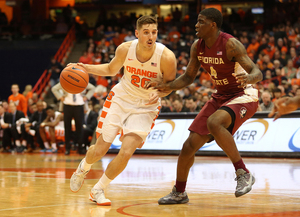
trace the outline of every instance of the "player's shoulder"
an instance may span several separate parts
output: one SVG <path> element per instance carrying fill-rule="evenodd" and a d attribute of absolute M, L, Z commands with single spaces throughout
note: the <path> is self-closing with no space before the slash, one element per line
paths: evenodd
<path fill-rule="evenodd" d="M 128 42 L 124 42 L 118 46 L 118 49 L 127 50 L 129 49 L 133 41 L 126 41 Z"/>
<path fill-rule="evenodd" d="M 167 61 L 171 61 L 176 60 L 176 57 L 173 51 L 172 51 L 168 48 L 165 46 L 161 57 L 162 61 L 161 62 Z"/>

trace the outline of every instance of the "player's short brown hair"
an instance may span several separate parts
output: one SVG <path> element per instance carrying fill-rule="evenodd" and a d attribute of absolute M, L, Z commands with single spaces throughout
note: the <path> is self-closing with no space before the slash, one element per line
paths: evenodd
<path fill-rule="evenodd" d="M 145 16 L 141 16 L 137 21 L 136 24 L 136 28 L 138 29 L 142 28 L 143 25 L 148 24 L 154 24 L 158 25 L 157 18 L 155 16 L 149 15 L 143 15 Z"/>

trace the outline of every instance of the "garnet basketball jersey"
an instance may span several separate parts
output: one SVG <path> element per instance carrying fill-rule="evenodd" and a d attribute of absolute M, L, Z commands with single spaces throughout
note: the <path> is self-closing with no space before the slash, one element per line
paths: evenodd
<path fill-rule="evenodd" d="M 147 82 L 160 82 L 164 79 L 160 68 L 160 64 L 161 56 L 163 52 L 165 45 L 156 42 L 156 47 L 154 52 L 151 58 L 146 62 L 142 63 L 137 59 L 136 54 L 136 48 L 138 43 L 138 39 L 132 40 L 132 42 L 127 54 L 124 64 L 123 63 L 124 69 L 124 75 L 122 78 L 122 82 L 120 82 L 127 93 L 128 93 L 139 98 L 145 98 L 149 99 L 149 93 L 154 91 L 153 90 L 149 90 L 143 88 Z"/>
<path fill-rule="evenodd" d="M 211 78 L 216 85 L 217 93 L 222 94 L 233 94 L 239 92 L 241 92 L 245 89 L 237 87 L 241 84 L 235 82 L 236 80 L 232 73 L 236 73 L 237 74 L 243 72 L 247 73 L 241 66 L 238 62 L 229 61 L 226 54 L 226 44 L 229 39 L 234 37 L 221 31 L 216 41 L 210 49 L 205 44 L 205 40 L 199 39 L 197 46 L 197 57 L 200 62 L 202 67 L 210 74 Z M 248 85 L 247 88 L 251 88 L 251 85 Z"/>

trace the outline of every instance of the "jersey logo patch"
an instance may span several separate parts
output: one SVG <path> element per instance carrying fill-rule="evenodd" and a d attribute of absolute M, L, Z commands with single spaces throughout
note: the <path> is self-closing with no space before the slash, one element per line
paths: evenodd
<path fill-rule="evenodd" d="M 247 109 L 244 107 L 241 108 L 239 114 L 240 112 L 240 117 L 241 119 L 244 118 L 247 112 Z"/>

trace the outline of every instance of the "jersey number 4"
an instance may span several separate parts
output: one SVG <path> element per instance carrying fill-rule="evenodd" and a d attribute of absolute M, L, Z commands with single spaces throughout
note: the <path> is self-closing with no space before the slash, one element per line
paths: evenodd
<path fill-rule="evenodd" d="M 139 76 L 133 75 L 131 77 L 131 82 L 134 86 L 139 87 L 143 87 L 144 89 L 146 82 L 150 81 L 150 79 L 146 78 L 142 78 L 142 80 Z"/>

